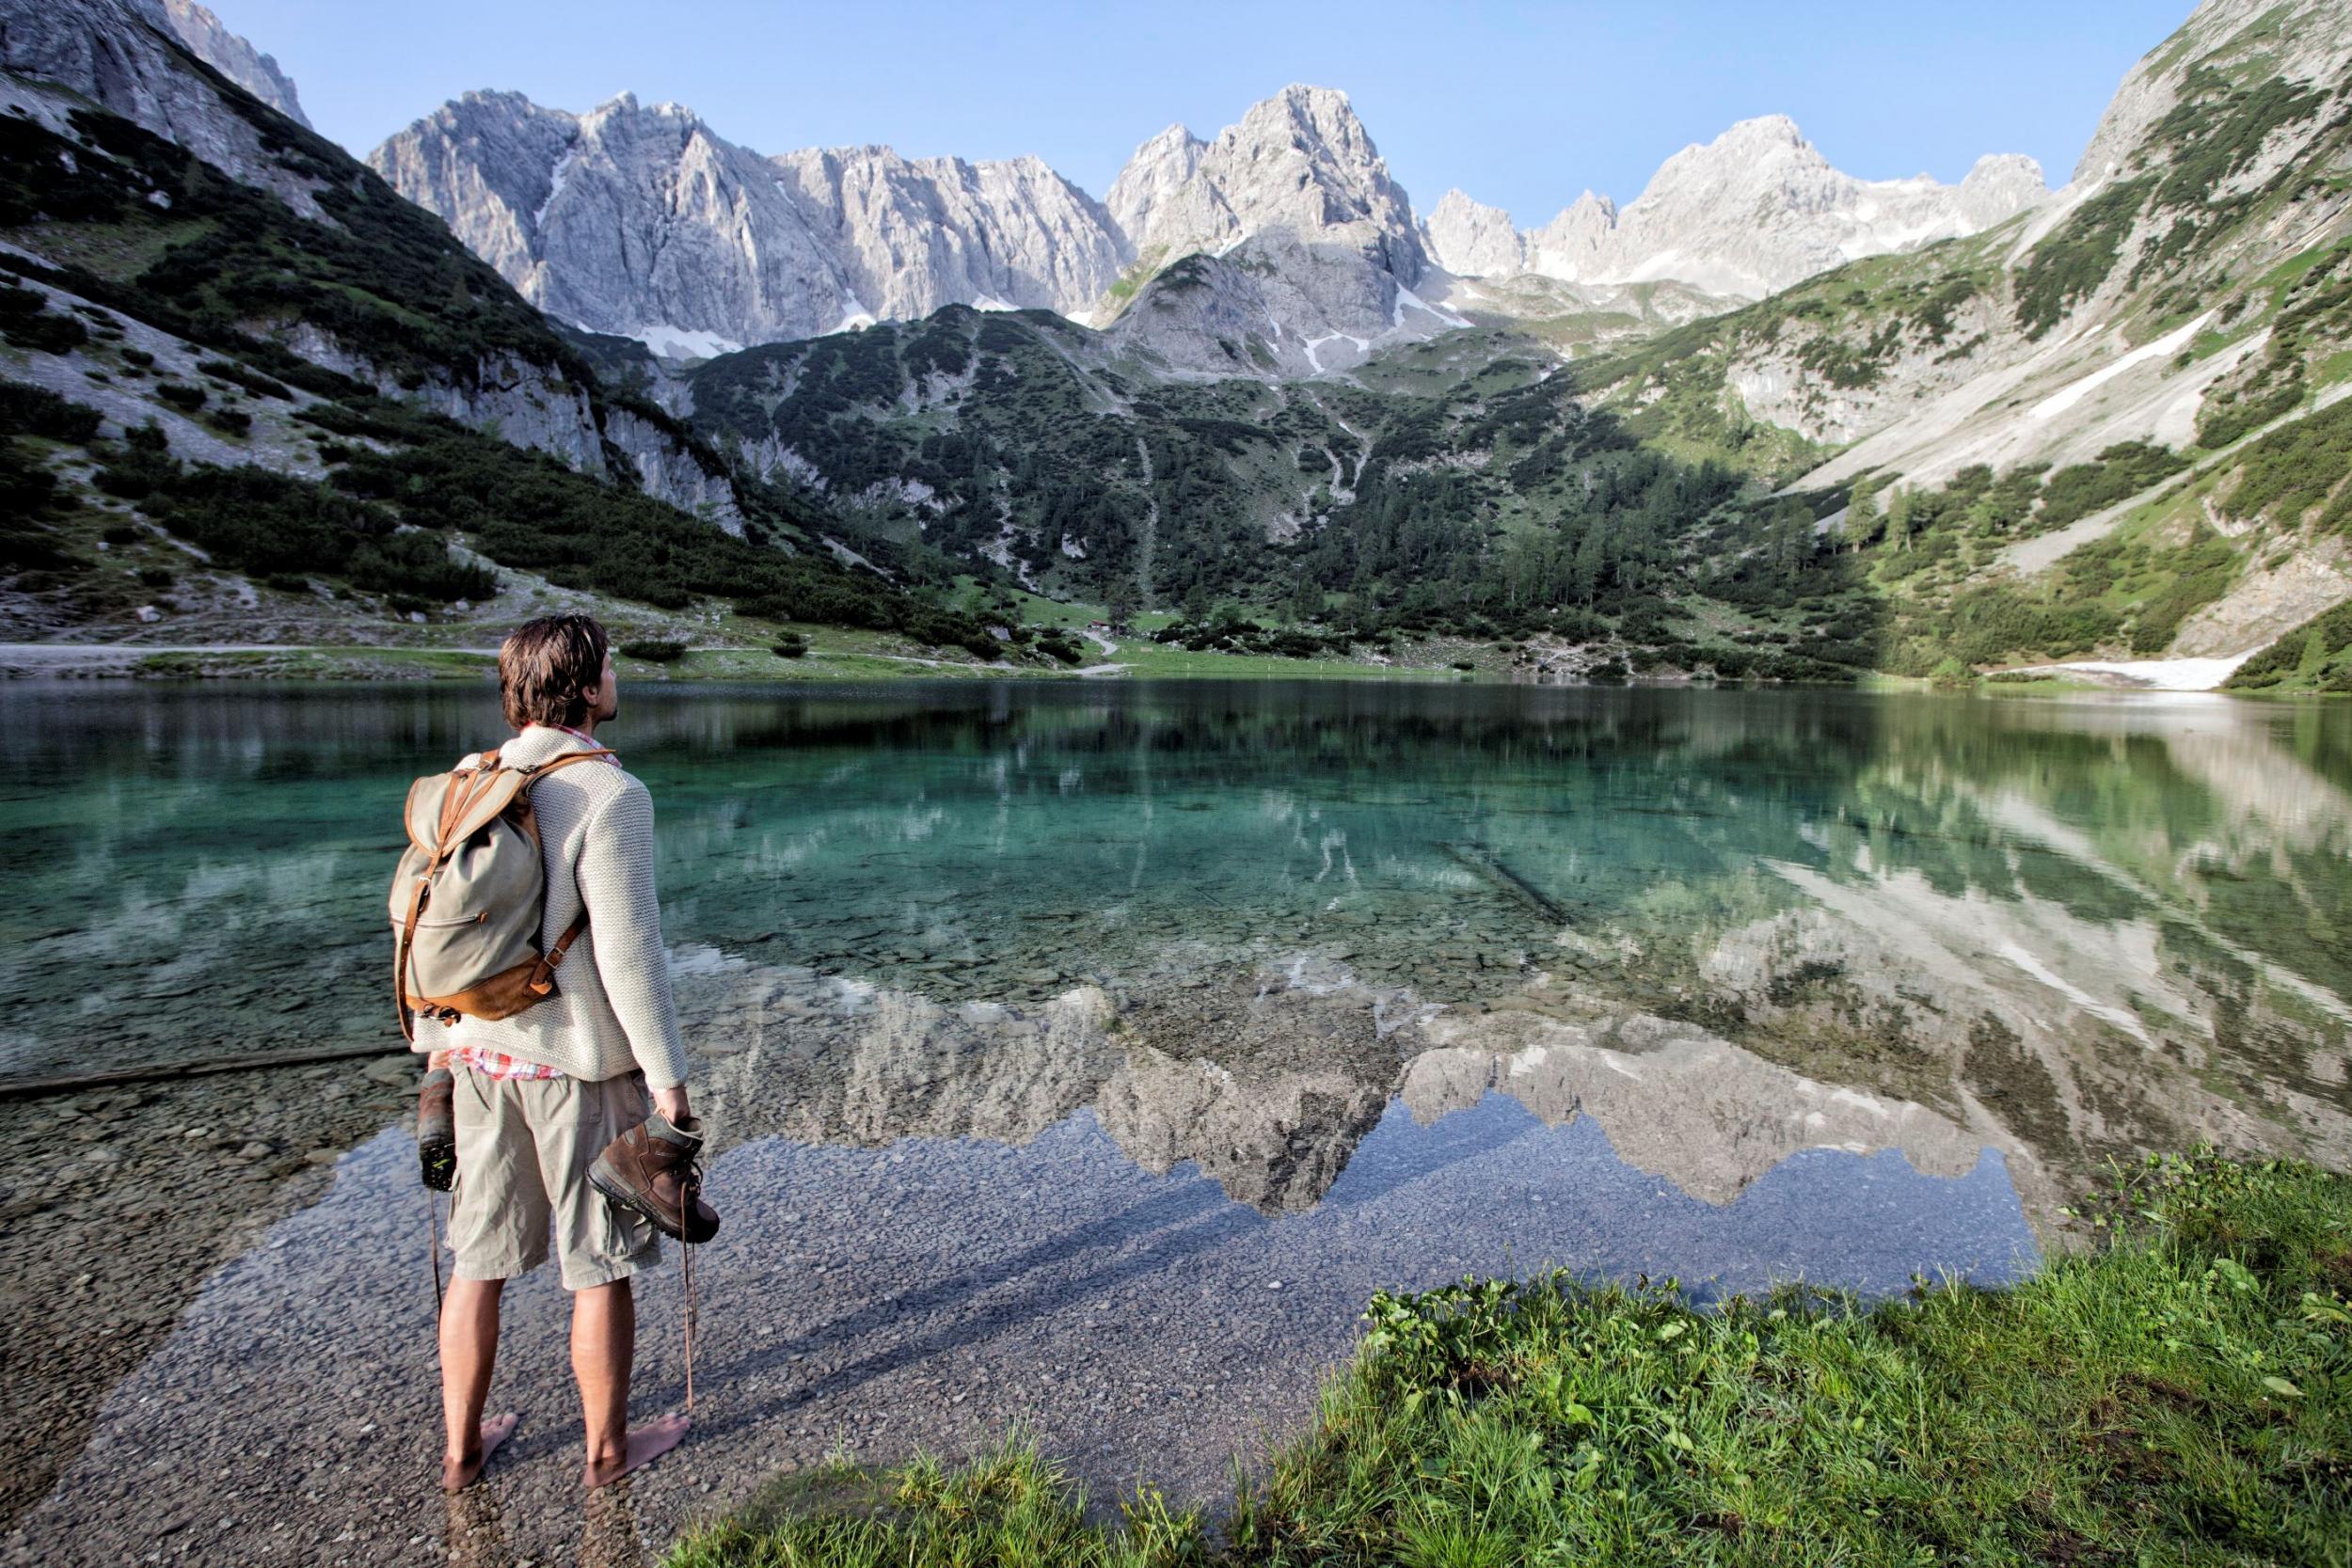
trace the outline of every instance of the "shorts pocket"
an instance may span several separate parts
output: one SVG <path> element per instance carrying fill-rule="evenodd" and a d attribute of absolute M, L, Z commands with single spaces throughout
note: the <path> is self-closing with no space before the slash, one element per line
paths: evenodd
<path fill-rule="evenodd" d="M 610 1261 L 629 1261 L 641 1255 L 652 1242 L 655 1232 L 649 1221 L 635 1211 L 600 1197 L 599 1206 L 603 1212 L 601 1255 Z"/>

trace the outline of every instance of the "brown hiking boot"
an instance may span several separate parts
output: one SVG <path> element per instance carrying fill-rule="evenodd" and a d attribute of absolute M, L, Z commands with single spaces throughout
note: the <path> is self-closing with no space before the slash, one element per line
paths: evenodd
<path fill-rule="evenodd" d="M 720 1216 L 700 1198 L 701 1175 L 696 1160 L 703 1143 L 698 1120 L 683 1131 L 657 1113 L 610 1144 L 592 1165 L 590 1182 L 612 1202 L 642 1214 L 664 1234 L 693 1244 L 709 1241 L 719 1229 Z"/>
<path fill-rule="evenodd" d="M 453 1116 L 453 1075 L 448 1068 L 430 1069 L 421 1082 L 418 1096 L 416 1133 L 423 1186 L 433 1191 L 445 1192 L 452 1190 L 456 1173 L 456 1144 Z"/>

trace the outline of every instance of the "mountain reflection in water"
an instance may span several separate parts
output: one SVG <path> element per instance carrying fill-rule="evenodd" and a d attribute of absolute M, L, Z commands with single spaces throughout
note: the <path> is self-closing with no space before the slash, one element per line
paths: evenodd
<path fill-rule="evenodd" d="M 1146 1170 L 1194 1162 L 1236 1201 L 1271 1214 L 1313 1207 L 1394 1101 L 1424 1121 L 1502 1092 L 1551 1125 L 1590 1116 L 1625 1160 L 1717 1204 L 1802 1148 L 1897 1149 L 1922 1173 L 1959 1176 L 1995 1149 L 2042 1224 L 2102 1158 L 2205 1139 L 2348 1164 L 2344 904 L 2352 886 L 2352 721 L 2340 706 L 2256 706 L 2210 698 L 2016 702 L 1812 692 L 1211 685 L 964 685 L 845 690 L 633 689 L 610 737 L 655 793 L 676 984 L 723 1136 L 876 1147 L 918 1134 L 1024 1142 L 1083 1109 Z M 0 973 L 0 1072 L 40 1073 L 73 1062 L 82 1010 L 103 1004 L 131 1061 L 380 1037 L 381 897 L 404 780 L 497 735 L 487 691 L 0 693 L 10 732 L 0 847 L 14 890 Z"/>

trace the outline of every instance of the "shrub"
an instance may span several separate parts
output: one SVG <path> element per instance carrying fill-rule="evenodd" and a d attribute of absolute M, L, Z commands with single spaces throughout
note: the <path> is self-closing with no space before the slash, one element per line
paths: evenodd
<path fill-rule="evenodd" d="M 2016 320 L 2031 339 L 2040 339 L 2078 302 L 2095 292 L 2115 267 L 2122 245 L 2153 184 L 2153 176 L 2119 184 L 2084 202 L 2057 230 L 2040 241 L 2026 266 L 2018 273 L 2015 290 Z"/>
<path fill-rule="evenodd" d="M 294 395 L 287 387 L 271 377 L 242 364 L 224 359 L 215 358 L 200 361 L 197 368 L 199 372 L 237 385 L 255 395 L 291 402 Z"/>
<path fill-rule="evenodd" d="M 161 401 L 183 412 L 192 413 L 205 404 L 207 395 L 203 388 L 176 383 L 162 383 L 154 390 Z"/>
<path fill-rule="evenodd" d="M 21 324 L 11 324 L 0 332 L 11 344 L 40 352 L 61 355 L 80 346 L 87 341 L 89 335 L 81 323 L 69 317 L 43 315 Z"/>
<path fill-rule="evenodd" d="M 2187 460 L 2167 448 L 2134 440 L 2107 447 L 2093 463 L 2070 466 L 2051 475 L 2044 485 L 2041 510 L 2035 520 L 2038 530 L 2055 530 L 2134 495 L 2187 466 Z"/>
<path fill-rule="evenodd" d="M 0 566 L 11 570 L 61 563 L 51 531 L 31 520 L 50 507 L 55 496 L 56 479 L 44 465 L 31 459 L 14 440 L 0 440 Z"/>
<path fill-rule="evenodd" d="M 2226 684 L 2235 689 L 2265 689 L 2300 681 L 2317 673 L 2352 644 L 2352 603 L 2346 603 L 2301 624 L 2244 663 Z"/>
<path fill-rule="evenodd" d="M 97 411 L 72 402 L 48 389 L 15 381 L 0 380 L 0 436 L 24 435 L 79 444 L 95 438 L 102 421 Z"/>
<path fill-rule="evenodd" d="M 679 661 L 688 651 L 687 644 L 681 641 L 666 640 L 638 640 L 618 643 L 617 651 L 626 657 L 655 663 L 674 663 Z"/>
<path fill-rule="evenodd" d="M 809 651 L 809 643 L 799 634 L 787 633 L 782 635 L 771 650 L 778 657 L 788 659 L 798 659 L 805 657 Z"/>

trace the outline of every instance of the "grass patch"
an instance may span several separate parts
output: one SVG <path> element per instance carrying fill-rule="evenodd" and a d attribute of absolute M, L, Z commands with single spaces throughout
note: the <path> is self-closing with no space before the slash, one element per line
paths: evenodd
<path fill-rule="evenodd" d="M 1697 1312 L 1670 1291 L 1591 1287 L 1560 1275 L 1375 1298 L 1356 1361 L 1327 1386 L 1310 1431 L 1277 1452 L 1264 1481 L 1245 1486 L 1220 1541 L 1147 1489 L 1126 1502 L 1117 1524 L 1089 1525 L 1082 1494 L 1022 1438 L 959 1468 L 926 1457 L 877 1478 L 861 1473 L 849 1507 L 790 1501 L 694 1531 L 672 1554 L 671 1568 L 782 1568 L 787 1564 L 1518 1564 L 2344 1563 L 2352 1528 L 2352 1180 L 2295 1163 L 2240 1164 L 2201 1152 L 2122 1172 L 2084 1215 L 2097 1244 L 2004 1291 L 1939 1285 L 1875 1308 L 1808 1291 Z"/>

